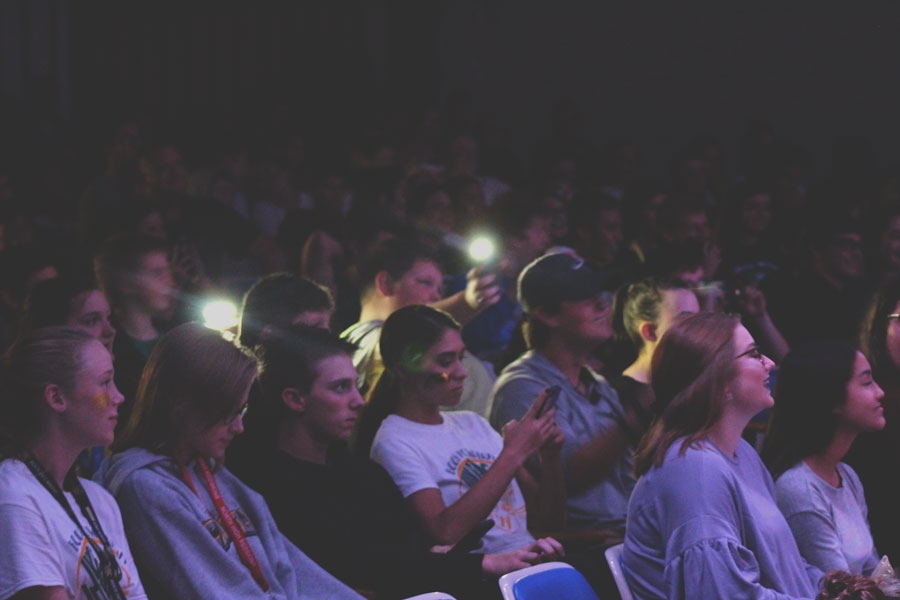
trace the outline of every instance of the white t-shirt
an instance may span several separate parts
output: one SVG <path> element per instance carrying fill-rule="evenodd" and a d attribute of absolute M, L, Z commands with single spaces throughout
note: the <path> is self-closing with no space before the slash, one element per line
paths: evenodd
<path fill-rule="evenodd" d="M 484 419 L 471 411 L 442 412 L 444 423 L 437 425 L 420 424 L 395 415 L 386 418 L 376 434 L 371 451 L 371 458 L 382 465 L 390 474 L 405 498 L 422 489 L 438 488 L 446 506 L 452 505 L 476 483 L 492 465 L 503 448 L 503 439 Z M 528 531 L 525 502 L 517 483 L 513 480 L 489 516 L 496 524 L 483 538 L 483 546 L 477 551 L 487 553 L 500 553 L 523 547 L 534 540 Z"/>
<path fill-rule="evenodd" d="M 0 554 L 0 599 L 6 599 L 21 590 L 33 586 L 64 586 L 69 597 L 78 599 L 97 598 L 105 600 L 102 590 L 96 588 L 89 571 L 100 563 L 93 548 L 62 507 L 34 476 L 23 462 L 14 459 L 0 461 L 0 537 L 3 541 L 3 550 Z M 118 506 L 113 498 L 105 489 L 91 481 L 79 479 L 116 556 L 122 575 L 120 586 L 129 599 L 146 599 L 126 539 Z M 65 496 L 85 531 L 94 536 L 97 543 L 102 544 L 70 492 L 65 492 Z"/>

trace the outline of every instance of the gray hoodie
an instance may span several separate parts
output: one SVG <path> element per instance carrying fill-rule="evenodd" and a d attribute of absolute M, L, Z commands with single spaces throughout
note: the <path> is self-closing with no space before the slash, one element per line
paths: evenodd
<path fill-rule="evenodd" d="M 95 477 L 117 500 L 121 510 L 127 537 L 149 598 L 190 599 L 275 598 L 280 599 L 357 599 L 361 597 L 327 573 L 284 537 L 278 529 L 263 498 L 245 485 L 225 468 L 215 471 L 215 479 L 226 505 L 231 511 L 237 525 L 242 528 L 270 588 L 264 593 L 241 560 L 194 463 L 187 465 L 199 498 L 186 483 L 178 466 L 172 458 L 135 447 L 105 460 Z"/>

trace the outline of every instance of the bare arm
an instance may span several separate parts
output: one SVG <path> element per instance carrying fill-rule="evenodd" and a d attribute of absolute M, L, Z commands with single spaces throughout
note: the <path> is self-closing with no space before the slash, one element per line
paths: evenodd
<path fill-rule="evenodd" d="M 482 274 L 476 267 L 467 272 L 467 281 L 466 288 L 432 304 L 431 306 L 447 312 L 463 325 L 469 321 L 486 308 L 496 303 L 500 298 L 501 291 L 495 283 L 495 274 Z"/>
<path fill-rule="evenodd" d="M 533 406 L 521 421 L 509 423 L 504 429 L 504 447 L 500 454 L 485 474 L 452 505 L 446 506 L 438 488 L 423 489 L 409 496 L 408 500 L 429 534 L 437 544 L 455 544 L 474 526 L 489 515 L 523 465 L 526 459 L 540 448 L 551 438 L 556 427 L 552 410 L 539 418 L 535 418 L 535 410 Z"/>
<path fill-rule="evenodd" d="M 34 586 L 23 589 L 11 596 L 9 600 L 68 600 L 68 596 L 64 587 L 60 586 L 47 587 L 43 586 Z"/>

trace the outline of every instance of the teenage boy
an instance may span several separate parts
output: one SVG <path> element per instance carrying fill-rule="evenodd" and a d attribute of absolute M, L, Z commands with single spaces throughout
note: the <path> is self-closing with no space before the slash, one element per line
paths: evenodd
<path fill-rule="evenodd" d="M 432 553 L 408 506 L 386 470 L 368 458 L 355 457 L 346 451 L 346 443 L 364 403 L 356 387 L 357 373 L 351 360 L 355 347 L 323 330 L 298 326 L 272 334 L 261 345 L 262 370 L 259 379 L 262 394 L 256 424 L 261 430 L 251 434 L 264 441 L 257 446 L 255 459 L 236 473 L 264 496 L 281 531 L 314 560 L 347 585 L 397 598 L 438 589 L 466 598 L 494 597 L 496 588 L 494 577 L 537 561 L 541 540 L 529 547 L 501 555 L 470 554 L 465 552 Z"/>
<path fill-rule="evenodd" d="M 609 307 L 602 294 L 605 279 L 580 258 L 568 252 L 544 255 L 526 267 L 518 279 L 518 298 L 527 317 L 523 330 L 529 350 L 503 370 L 494 387 L 491 423 L 498 429 L 509 420 L 521 418 L 529 408 L 529 400 L 549 386 L 560 386 L 556 421 L 567 437 L 563 448 L 563 461 L 566 472 L 569 528 L 584 530 L 624 530 L 627 503 L 635 482 L 632 472 L 631 459 L 640 429 L 637 413 L 622 406 L 615 392 L 605 379 L 587 366 L 590 353 L 611 336 Z"/>

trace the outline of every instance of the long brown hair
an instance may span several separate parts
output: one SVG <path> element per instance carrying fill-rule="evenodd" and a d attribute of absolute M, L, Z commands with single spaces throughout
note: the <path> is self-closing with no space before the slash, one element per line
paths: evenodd
<path fill-rule="evenodd" d="M 651 384 L 655 397 L 654 409 L 657 419 L 643 438 L 637 450 L 634 462 L 636 476 L 645 473 L 653 466 L 659 466 L 673 443 L 680 438 L 685 438 L 679 451 L 682 455 L 692 443 L 705 437 L 722 415 L 726 387 L 733 374 L 734 356 L 734 334 L 739 318 L 719 313 L 701 312 L 679 317 L 664 334 L 654 353 L 651 365 Z"/>
<path fill-rule="evenodd" d="M 132 415 L 115 446 L 116 450 L 138 447 L 158 451 L 171 445 L 185 430 L 185 417 L 194 417 L 202 425 L 207 427 L 224 418 L 235 410 L 242 394 L 257 375 L 257 361 L 247 352 L 224 339 L 221 334 L 198 323 L 186 323 L 171 330 L 158 342 L 150 356 L 142 374 Z"/>

